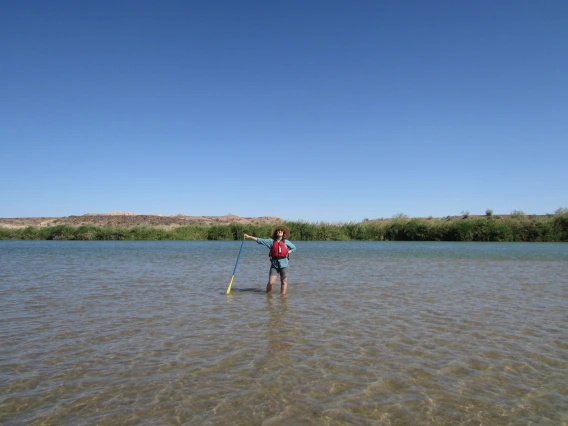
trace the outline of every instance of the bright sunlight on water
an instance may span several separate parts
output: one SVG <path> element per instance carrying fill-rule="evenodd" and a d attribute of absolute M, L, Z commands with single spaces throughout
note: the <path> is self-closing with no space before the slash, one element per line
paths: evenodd
<path fill-rule="evenodd" d="M 286 424 L 319 425 L 526 425 L 568 425 L 568 244 L 510 243 L 299 242 L 291 260 L 288 296 L 264 295 L 268 272 L 268 250 L 252 242 L 245 242 L 230 295 L 225 295 L 241 242 L 84 242 L 0 241 L 0 423 L 4 425 L 149 425 L 166 424 L 255 425 Z"/>

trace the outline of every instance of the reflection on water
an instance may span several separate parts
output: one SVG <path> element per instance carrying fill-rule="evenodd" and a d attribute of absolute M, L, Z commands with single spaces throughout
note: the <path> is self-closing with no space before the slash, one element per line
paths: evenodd
<path fill-rule="evenodd" d="M 291 263 L 288 296 L 264 295 L 268 272 L 267 251 L 250 243 L 243 249 L 230 296 L 225 294 L 240 242 L 11 242 L 0 243 L 0 423 L 8 425 L 31 424 L 151 424 L 387 424 L 568 424 L 568 393 L 566 382 L 568 367 L 568 244 L 401 243 L 330 243 L 300 242 Z"/>

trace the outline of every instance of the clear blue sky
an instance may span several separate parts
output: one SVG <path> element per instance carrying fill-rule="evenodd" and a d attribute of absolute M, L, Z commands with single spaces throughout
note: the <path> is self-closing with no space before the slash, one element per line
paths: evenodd
<path fill-rule="evenodd" d="M 518 209 L 530 214 L 552 213 L 568 203 L 568 1 L 519 1 L 394 1 L 307 1 L 148 1 L 144 0 L 50 1 L 0 1 L 0 217 L 62 216 L 121 211 L 150 214 L 278 216 L 287 220 L 346 222 L 405 214 L 411 217 L 458 215 L 462 212 L 506 214 Z"/>

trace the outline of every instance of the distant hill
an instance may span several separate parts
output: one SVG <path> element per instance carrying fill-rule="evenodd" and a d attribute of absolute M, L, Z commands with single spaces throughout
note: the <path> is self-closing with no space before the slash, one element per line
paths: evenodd
<path fill-rule="evenodd" d="M 227 224 L 231 223 L 244 224 L 276 224 L 286 222 L 282 219 L 277 217 L 268 216 L 258 217 L 241 217 L 230 214 L 222 216 L 190 216 L 179 214 L 168 216 L 153 214 L 145 215 L 133 213 L 119 212 L 113 212 L 109 213 L 101 214 L 90 213 L 79 216 L 55 217 L 15 218 L 0 218 L 0 227 L 6 228 L 45 227 L 61 225 L 78 226 L 89 225 L 98 226 L 121 227 L 147 226 L 172 227 L 196 224 L 204 225 Z"/>

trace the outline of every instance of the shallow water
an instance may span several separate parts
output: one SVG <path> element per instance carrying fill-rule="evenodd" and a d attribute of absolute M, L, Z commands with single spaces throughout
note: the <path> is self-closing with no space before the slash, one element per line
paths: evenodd
<path fill-rule="evenodd" d="M 112 425 L 201 424 L 402 425 L 508 424 L 568 425 L 568 244 L 501 243 L 295 242 L 299 251 L 292 255 L 288 297 L 264 295 L 268 271 L 267 249 L 246 241 L 230 295 L 225 295 L 241 242 L 87 242 L 1 241 L 0 250 L 0 424 Z"/>

